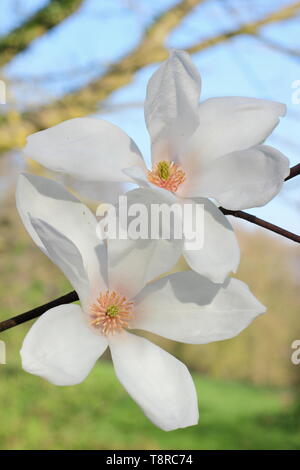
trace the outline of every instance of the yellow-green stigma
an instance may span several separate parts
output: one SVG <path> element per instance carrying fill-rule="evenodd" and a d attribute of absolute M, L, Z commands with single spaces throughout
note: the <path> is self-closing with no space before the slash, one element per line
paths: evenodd
<path fill-rule="evenodd" d="M 167 161 L 160 161 L 157 165 L 157 171 L 160 178 L 166 181 L 169 178 L 170 174 L 170 163 Z"/>
<path fill-rule="evenodd" d="M 114 317 L 118 315 L 119 311 L 119 307 L 116 305 L 111 305 L 107 308 L 106 313 L 107 315 L 111 317 Z"/>

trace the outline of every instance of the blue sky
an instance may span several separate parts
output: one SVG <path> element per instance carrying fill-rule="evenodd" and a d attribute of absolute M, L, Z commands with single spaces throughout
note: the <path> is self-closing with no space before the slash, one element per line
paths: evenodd
<path fill-rule="evenodd" d="M 86 0 L 80 10 L 48 34 L 34 42 L 27 51 L 17 56 L 4 70 L 5 77 L 12 81 L 12 91 L 20 105 L 48 101 L 86 83 L 103 71 L 108 64 L 132 49 L 139 40 L 145 28 L 156 15 L 176 2 L 168 0 Z M 288 106 L 288 112 L 268 142 L 286 154 L 293 165 L 300 161 L 300 106 L 292 103 L 292 83 L 300 78 L 300 60 L 273 50 L 254 38 L 238 37 L 237 39 L 194 55 L 193 58 L 202 76 L 202 99 L 215 96 L 239 95 L 270 99 L 283 102 Z M 201 39 L 236 27 L 239 23 L 255 19 L 292 2 L 284 0 L 266 0 L 262 2 L 250 0 L 208 0 L 196 8 L 168 38 L 167 46 L 183 48 Z M 122 127 L 137 142 L 149 162 L 149 141 L 144 122 L 142 104 L 144 99 L 147 80 L 156 68 L 155 64 L 142 70 L 137 74 L 133 83 L 112 95 L 109 102 L 117 107 L 108 112 L 98 112 L 100 116 Z M 300 195 L 299 178 L 287 183 L 279 196 L 266 206 L 250 212 L 295 232 L 300 232 Z M 0 9 L 1 20 L 0 34 L 4 34 L 16 26 L 35 10 L 48 2 L 39 0 L 16 1 L 12 0 L 1 0 Z M 262 34 L 275 42 L 300 50 L 300 17 L 286 23 L 270 25 L 261 30 Z M 132 108 L 118 109 L 117 104 L 133 102 L 140 105 Z M 21 86 L 13 83 L 20 80 L 26 82 Z M 44 76 L 51 76 L 45 81 Z"/>

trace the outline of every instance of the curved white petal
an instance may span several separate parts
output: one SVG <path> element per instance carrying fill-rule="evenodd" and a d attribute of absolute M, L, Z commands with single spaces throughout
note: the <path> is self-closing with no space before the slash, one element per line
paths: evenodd
<path fill-rule="evenodd" d="M 261 99 L 238 97 L 223 97 L 209 99 L 201 103 L 199 107 L 199 115 L 200 125 L 190 140 L 186 154 L 182 156 L 182 162 L 187 164 L 187 166 L 196 166 L 195 159 L 201 166 L 201 162 L 208 161 L 232 152 L 246 149 L 263 143 L 277 125 L 279 123 L 280 117 L 285 115 L 286 110 L 286 106 L 281 103 Z"/>
<path fill-rule="evenodd" d="M 134 297 L 147 283 L 160 275 L 169 271 L 176 263 L 182 253 L 183 245 L 183 238 L 177 240 L 173 236 L 172 216 L 168 218 L 170 202 L 176 200 L 172 194 L 162 197 L 161 193 L 145 188 L 128 192 L 118 206 L 118 217 L 117 221 L 121 226 L 127 239 L 115 238 L 107 239 L 109 288 L 121 292 L 129 298 Z M 150 217 L 154 206 L 163 210 L 163 219 L 166 229 L 165 235 L 170 238 L 162 239 L 161 234 L 161 227 L 156 217 Z M 122 214 L 129 214 L 128 221 Z M 175 210 L 175 219 L 179 220 Z M 136 236 L 140 238 L 132 238 Z"/>
<path fill-rule="evenodd" d="M 31 217 L 30 220 L 33 228 L 46 250 L 49 257 L 62 271 L 76 290 L 80 299 L 84 306 L 86 306 L 93 294 L 92 293 L 89 285 L 89 281 L 83 263 L 82 257 L 79 251 L 73 242 L 48 224 L 40 219 Z"/>
<path fill-rule="evenodd" d="M 35 175 L 28 174 L 24 174 L 19 176 L 16 192 L 16 201 L 18 210 L 26 229 L 40 249 L 49 256 L 47 250 L 35 231 L 32 226 L 29 215 L 35 218 L 41 219 L 46 222 L 59 232 L 71 240 L 80 252 L 81 256 L 91 284 L 102 285 L 106 285 L 106 258 L 105 249 L 102 241 L 97 237 L 96 230 L 96 219 L 89 209 L 71 194 L 59 183 L 52 180 Z"/>
<path fill-rule="evenodd" d="M 132 298 L 140 292 L 146 284 L 160 275 L 170 271 L 177 262 L 182 252 L 182 245 L 181 241 L 156 240 L 108 240 L 109 289 L 123 293 L 127 298 Z"/>
<path fill-rule="evenodd" d="M 51 309 L 42 315 L 34 324 L 30 329 L 24 340 L 22 348 L 20 352 L 21 354 L 23 369 L 32 374 L 37 375 L 56 385 L 74 385 L 83 381 L 89 373 L 97 360 L 103 353 L 107 346 L 107 341 L 105 337 L 97 335 L 91 331 L 87 325 L 80 307 L 74 304 L 70 304 L 59 306 Z"/>
<path fill-rule="evenodd" d="M 198 420 L 198 408 L 196 391 L 192 378 L 184 364 L 154 344 L 143 338 L 124 332 L 123 334 L 110 337 L 109 342 L 116 375 L 126 390 L 142 409 L 145 414 L 152 422 L 163 430 L 168 431 L 197 424 Z"/>
<path fill-rule="evenodd" d="M 269 146 L 261 145 L 247 150 L 234 152 L 214 160 L 204 168 L 202 173 L 195 177 L 189 188 L 188 193 L 190 197 L 197 196 L 211 197 L 217 200 L 220 205 L 228 209 L 236 210 L 262 206 L 268 202 L 279 193 L 283 184 L 284 180 L 289 174 L 289 160 L 279 151 Z"/>
<path fill-rule="evenodd" d="M 51 170 L 66 173 L 84 180 L 93 181 L 128 181 L 121 169 L 136 165 L 144 167 L 144 163 L 139 150 L 134 142 L 128 135 L 115 125 L 100 119 L 90 118 L 75 118 L 63 122 L 46 130 L 40 131 L 29 136 L 23 153 Z"/>
<path fill-rule="evenodd" d="M 212 281 L 218 283 L 222 283 L 231 271 L 236 272 L 240 259 L 240 252 L 237 238 L 231 225 L 225 216 L 210 200 L 199 198 L 196 201 L 188 200 L 186 202 L 199 205 L 203 210 L 197 215 L 195 208 L 192 214 L 194 218 L 198 218 L 203 212 L 202 219 L 198 223 L 197 219 L 192 226 L 196 228 L 197 237 L 192 242 L 187 240 L 184 242 L 184 257 L 190 267 L 195 271 L 202 275 L 207 277 Z M 190 224 L 194 222 L 191 219 Z M 202 240 L 202 246 L 199 244 Z"/>
<path fill-rule="evenodd" d="M 76 192 L 77 195 L 90 201 L 103 202 L 105 203 L 116 204 L 119 196 L 136 187 L 135 183 L 104 181 L 84 181 L 74 177 L 67 175 L 63 175 L 62 180 L 63 184 L 68 187 L 72 188 L 72 190 Z"/>
<path fill-rule="evenodd" d="M 202 344 L 226 339 L 236 336 L 252 322 L 259 314 L 264 313 L 266 309 L 253 295 L 246 284 L 236 279 L 231 278 L 222 285 L 213 283 L 207 279 L 191 271 L 184 271 L 168 276 L 146 286 L 135 300 L 135 317 L 129 326 L 132 328 L 145 330 L 176 341 L 193 344 Z"/>
<path fill-rule="evenodd" d="M 186 142 L 199 125 L 198 106 L 200 93 L 201 81 L 199 74 L 189 55 L 183 51 L 172 50 L 169 57 L 152 76 L 148 82 L 145 106 L 145 117 L 146 123 L 152 142 L 152 155 L 153 161 L 165 159 L 175 160 Z"/>
<path fill-rule="evenodd" d="M 134 167 L 129 167 L 123 170 L 124 173 L 132 180 L 141 187 L 144 187 L 149 188 L 153 186 L 147 178 L 147 174 L 146 170 L 144 170 L 137 166 L 132 166 Z"/>

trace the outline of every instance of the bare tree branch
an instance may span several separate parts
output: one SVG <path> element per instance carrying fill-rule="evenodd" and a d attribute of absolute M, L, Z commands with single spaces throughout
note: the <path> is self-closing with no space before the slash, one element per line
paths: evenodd
<path fill-rule="evenodd" d="M 271 223 L 243 211 L 234 211 L 225 209 L 221 207 L 220 209 L 224 215 L 230 215 L 235 217 L 240 218 L 271 231 L 291 240 L 297 243 L 300 243 L 300 236 L 284 229 Z"/>
<path fill-rule="evenodd" d="M 145 32 L 144 36 L 140 41 L 136 48 L 116 63 L 111 65 L 105 74 L 85 87 L 67 95 L 61 99 L 43 108 L 31 112 L 27 114 L 27 118 L 36 128 L 45 128 L 55 124 L 61 120 L 63 120 L 84 115 L 88 112 L 95 112 L 98 107 L 98 103 L 106 99 L 111 93 L 128 84 L 132 81 L 136 72 L 146 66 L 159 61 L 167 56 L 167 51 L 165 50 L 164 43 L 171 31 L 180 24 L 183 18 L 197 6 L 206 0 L 183 0 L 172 8 L 161 14 Z"/>
<path fill-rule="evenodd" d="M 21 114 L 15 111 L 10 111 L 5 115 L 0 116 L 0 152 L 24 145 L 26 136 L 31 133 L 52 126 L 63 120 L 85 115 L 96 111 L 99 103 L 105 99 L 114 91 L 131 82 L 136 71 L 149 64 L 160 60 L 161 52 L 165 52 L 163 44 L 168 35 L 193 8 L 206 0 L 183 0 L 156 18 L 154 22 L 145 32 L 137 47 L 115 64 L 109 67 L 107 72 L 97 80 L 82 89 L 68 95 L 62 99 L 36 110 L 25 112 Z"/>
<path fill-rule="evenodd" d="M 36 318 L 44 313 L 48 310 L 57 306 L 77 301 L 79 299 L 77 293 L 73 291 L 60 297 L 43 305 L 26 312 L 4 321 L 0 323 L 0 332 L 2 332 L 18 325 Z"/>
<path fill-rule="evenodd" d="M 287 181 L 291 179 L 300 174 L 300 163 L 294 166 L 290 169 L 290 173 L 285 179 L 285 181 Z"/>
<path fill-rule="evenodd" d="M 2 66 L 9 62 L 14 56 L 26 49 L 33 40 L 41 36 L 61 22 L 75 11 L 82 4 L 83 0 L 51 0 L 45 7 L 39 10 L 20 26 L 5 36 L 0 38 L 0 66 Z"/>
<path fill-rule="evenodd" d="M 293 18 L 300 14 L 300 2 L 296 2 L 292 4 L 282 8 L 277 11 L 267 15 L 262 19 L 244 24 L 233 30 L 213 37 L 202 40 L 187 49 L 187 53 L 188 52 L 192 54 L 203 50 L 216 45 L 226 42 L 231 39 L 241 35 L 251 35 L 256 36 L 259 30 L 264 26 L 283 21 Z"/>
<path fill-rule="evenodd" d="M 286 46 L 283 45 L 273 41 L 260 34 L 256 34 L 256 39 L 258 39 L 261 43 L 274 50 L 284 54 L 292 57 L 298 61 L 299 63 L 300 57 L 300 49 L 297 49 Z"/>
<path fill-rule="evenodd" d="M 159 16 L 146 32 L 136 48 L 109 68 L 106 73 L 85 87 L 67 95 L 61 99 L 38 109 L 25 112 L 22 114 L 12 111 L 0 117 L 0 152 L 16 147 L 23 147 L 26 135 L 54 125 L 64 120 L 96 112 L 100 103 L 106 99 L 115 91 L 131 82 L 136 72 L 147 65 L 164 60 L 168 56 L 164 43 L 171 31 L 178 26 L 184 17 L 205 0 L 183 0 Z M 229 40 L 234 37 L 246 34 L 255 35 L 260 28 L 266 25 L 292 18 L 300 13 L 300 2 L 296 2 L 253 22 L 247 23 L 234 30 L 203 40 L 187 49 L 191 54 L 200 51 Z"/>
<path fill-rule="evenodd" d="M 26 312 L 11 318 L 0 322 L 0 332 L 4 331 L 31 320 L 38 317 L 51 308 L 64 304 L 71 303 L 78 300 L 77 292 L 73 291 L 45 304 Z M 267 229 L 293 241 L 300 243 L 300 236 L 295 234 L 275 225 L 258 218 L 257 217 L 242 211 L 232 211 L 222 208 L 219 209 L 226 215 L 231 215 L 243 219 Z M 290 173 L 285 181 L 286 181 L 300 174 L 300 163 L 290 169 Z"/>

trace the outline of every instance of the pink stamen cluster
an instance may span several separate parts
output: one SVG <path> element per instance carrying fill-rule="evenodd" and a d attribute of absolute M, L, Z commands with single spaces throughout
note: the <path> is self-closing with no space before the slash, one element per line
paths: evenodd
<path fill-rule="evenodd" d="M 107 335 L 113 334 L 120 331 L 128 326 L 130 318 L 132 318 L 133 302 L 128 301 L 126 297 L 118 295 L 115 291 L 107 291 L 100 294 L 95 303 L 90 306 L 90 324 L 95 328 L 100 330 L 102 334 Z"/>
<path fill-rule="evenodd" d="M 153 171 L 148 171 L 148 180 L 152 183 L 160 187 L 168 190 L 174 192 L 176 192 L 179 186 L 184 182 L 186 177 L 184 172 L 178 165 L 173 162 L 165 161 L 161 161 L 154 165 Z"/>

